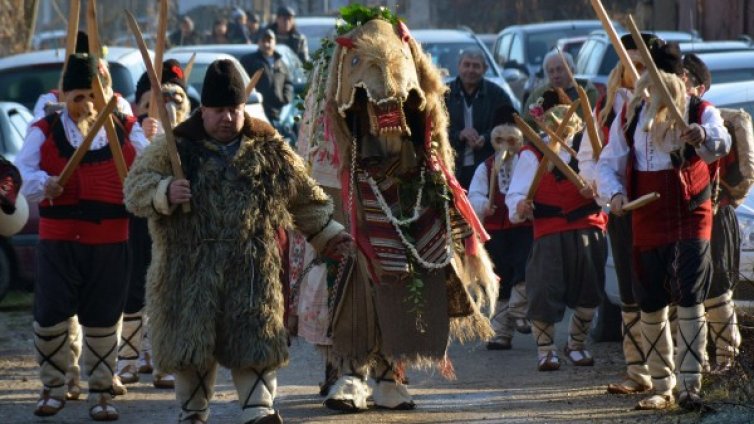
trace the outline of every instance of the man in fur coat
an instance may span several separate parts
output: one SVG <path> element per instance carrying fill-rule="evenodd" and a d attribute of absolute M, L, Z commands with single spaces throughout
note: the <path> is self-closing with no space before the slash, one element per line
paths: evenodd
<path fill-rule="evenodd" d="M 340 255 L 353 247 L 350 237 L 332 217 L 332 201 L 308 176 L 301 160 L 269 125 L 251 118 L 244 113 L 245 89 L 241 76 L 229 60 L 219 60 L 210 65 L 204 80 L 201 109 L 173 130 L 186 179 L 176 179 L 172 176 L 166 141 L 161 137 L 156 138 L 137 162 L 126 180 L 125 189 L 127 207 L 136 215 L 148 217 L 153 241 L 153 256 L 147 276 L 147 312 L 150 318 L 155 365 L 164 371 L 175 373 L 176 396 L 181 406 L 180 423 L 206 423 L 218 364 L 230 368 L 241 405 L 243 423 L 283 423 L 280 415 L 272 409 L 276 388 L 276 370 L 288 362 L 287 337 L 283 321 L 283 293 L 280 280 L 281 260 L 276 238 L 279 228 L 296 226 L 319 252 L 327 256 Z M 191 212 L 183 212 L 178 206 L 190 204 Z"/>
<path fill-rule="evenodd" d="M 673 390 L 678 377 L 679 404 L 686 409 L 701 408 L 702 359 L 707 337 L 704 300 L 710 286 L 713 270 L 710 251 L 712 212 L 709 165 L 728 153 L 731 140 L 718 110 L 695 96 L 687 96 L 681 58 L 677 45 L 654 42 L 650 47 L 652 58 L 659 69 L 659 73 L 681 115 L 687 117 L 688 123 L 684 129 L 670 118 L 666 106 L 660 104 L 647 73 L 637 83 L 635 93 L 650 89 L 650 98 L 635 96 L 612 124 L 608 143 L 602 151 L 599 163 L 600 195 L 609 199 L 612 212 L 620 215 L 626 200 L 652 192 L 659 192 L 659 200 L 632 211 L 633 253 L 639 283 L 634 290 L 641 312 L 641 330 L 649 373 L 652 377 L 653 394 L 636 405 L 640 409 L 666 409 L 674 404 Z M 672 337 L 668 319 L 670 303 L 677 303 L 679 325 L 676 334 L 677 355 L 674 361 Z"/>

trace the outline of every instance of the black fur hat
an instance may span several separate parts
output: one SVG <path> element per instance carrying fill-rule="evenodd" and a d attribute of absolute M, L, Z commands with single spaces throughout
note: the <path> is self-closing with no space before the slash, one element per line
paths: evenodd
<path fill-rule="evenodd" d="M 692 53 L 684 55 L 683 62 L 683 66 L 688 74 L 693 76 L 699 84 L 703 84 L 706 90 L 709 90 L 711 83 L 711 74 L 705 63 L 696 55 Z"/>
<path fill-rule="evenodd" d="M 64 92 L 76 89 L 91 89 L 93 80 L 97 74 L 97 62 L 96 58 L 84 53 L 77 53 L 70 56 L 69 57 L 65 72 L 63 76 L 63 81 L 62 88 Z"/>
<path fill-rule="evenodd" d="M 179 62 L 174 59 L 167 59 L 163 64 L 160 84 L 170 83 L 178 85 L 186 91 L 186 83 L 184 79 L 184 74 Z M 151 88 L 151 83 L 146 72 L 144 72 L 139 79 L 136 86 L 135 101 L 138 103 L 144 93 L 148 92 Z"/>
<path fill-rule="evenodd" d="M 543 102 L 542 105 L 543 110 L 546 111 L 553 107 L 557 105 L 564 104 L 570 104 L 570 100 L 565 93 L 561 90 L 551 88 L 545 91 L 542 95 Z"/>
<path fill-rule="evenodd" d="M 201 98 L 201 102 L 203 106 L 214 107 L 220 107 L 235 106 L 246 103 L 245 85 L 242 77 L 231 60 L 224 59 L 214 61 L 209 67 L 206 72 L 202 89 Z"/>
<path fill-rule="evenodd" d="M 631 34 L 629 33 L 622 36 L 620 40 L 626 50 L 636 50 L 637 46 Z M 649 33 L 641 33 L 641 38 L 650 50 L 653 44 L 661 40 L 655 34 Z"/>
<path fill-rule="evenodd" d="M 653 43 L 653 45 L 650 49 L 650 54 L 658 69 L 668 73 L 679 75 L 683 75 L 684 71 L 683 63 L 679 47 L 677 43 Z"/>
<path fill-rule="evenodd" d="M 82 31 L 78 31 L 77 36 L 75 48 L 75 53 L 89 53 L 89 42 L 88 35 Z"/>

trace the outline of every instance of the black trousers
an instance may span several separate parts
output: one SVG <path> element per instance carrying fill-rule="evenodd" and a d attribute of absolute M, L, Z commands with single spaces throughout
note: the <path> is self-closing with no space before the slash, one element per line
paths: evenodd
<path fill-rule="evenodd" d="M 151 260 L 151 246 L 152 242 L 148 228 L 148 219 L 130 216 L 129 223 L 129 249 L 132 257 L 131 276 L 125 305 L 124 312 L 128 314 L 136 313 L 143 309 L 145 305 L 145 295 L 146 273 Z"/>
<path fill-rule="evenodd" d="M 35 292 L 33 312 L 34 318 L 42 327 L 55 325 L 77 314 L 81 325 L 89 327 L 110 327 L 117 323 L 123 311 L 129 280 L 130 255 L 126 242 L 110 244 L 90 245 L 66 241 L 41 240 L 37 246 L 38 262 L 38 272 L 35 284 Z"/>
<path fill-rule="evenodd" d="M 607 226 L 612 254 L 617 276 L 619 291 L 621 302 L 625 305 L 631 305 L 636 303 L 634 292 L 634 288 L 638 283 L 638 279 L 633 265 L 632 228 L 632 222 L 631 213 L 620 216 L 610 214 Z"/>
<path fill-rule="evenodd" d="M 712 282 L 708 294 L 709 298 L 718 297 L 735 287 L 739 280 L 740 250 L 741 242 L 738 221 L 733 206 L 728 205 L 719 209 L 713 218 L 713 223 L 711 241 L 711 250 L 713 269 Z"/>
<path fill-rule="evenodd" d="M 496 274 L 500 277 L 499 299 L 509 299 L 511 294 L 512 287 L 521 282 L 525 281 L 526 264 L 533 242 L 533 228 L 529 226 L 500 230 L 490 231 L 490 239 L 485 246 L 493 262 Z"/>
<path fill-rule="evenodd" d="M 706 297 L 712 280 L 712 263 L 710 249 L 710 242 L 706 240 L 693 239 L 685 240 L 644 251 L 634 251 L 637 274 L 639 279 L 639 284 L 635 286 L 635 293 L 641 310 L 645 312 L 654 312 L 672 303 L 676 304 L 681 307 L 691 307 L 702 303 Z"/>
<path fill-rule="evenodd" d="M 468 190 L 473 177 L 476 170 L 477 165 L 470 166 L 462 166 L 456 169 L 456 178 L 461 186 L 465 189 Z"/>

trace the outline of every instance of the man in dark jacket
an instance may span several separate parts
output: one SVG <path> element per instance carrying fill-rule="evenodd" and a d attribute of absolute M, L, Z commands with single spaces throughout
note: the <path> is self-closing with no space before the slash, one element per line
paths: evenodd
<path fill-rule="evenodd" d="M 196 45 L 201 44 L 201 35 L 195 31 L 195 26 L 193 20 L 188 16 L 183 16 L 180 20 L 179 29 L 172 32 L 169 36 L 169 45 L 173 46 Z"/>
<path fill-rule="evenodd" d="M 507 94 L 500 87 L 484 78 L 487 67 L 486 61 L 482 51 L 477 49 L 466 49 L 461 54 L 459 60 L 459 76 L 449 84 L 450 89 L 446 97 L 446 105 L 450 118 L 449 139 L 456 152 L 456 176 L 460 184 L 467 190 L 477 166 L 494 153 L 490 140 L 490 133 L 496 123 L 494 118 L 503 107 L 511 107 L 511 101 Z"/>
<path fill-rule="evenodd" d="M 262 34 L 258 44 L 259 48 L 257 52 L 241 57 L 241 63 L 251 77 L 257 70 L 263 69 L 262 75 L 255 89 L 262 94 L 265 114 L 274 126 L 278 127 L 281 109 L 293 100 L 293 84 L 289 70 L 281 58 L 280 54 L 275 51 L 276 39 L 275 33 L 267 28 Z"/>
<path fill-rule="evenodd" d="M 288 46 L 294 51 L 303 62 L 309 61 L 308 43 L 305 35 L 301 34 L 296 28 L 294 19 L 295 13 L 292 8 L 286 6 L 282 6 L 278 8 L 276 15 L 276 21 L 268 27 L 276 34 L 277 41 Z"/>

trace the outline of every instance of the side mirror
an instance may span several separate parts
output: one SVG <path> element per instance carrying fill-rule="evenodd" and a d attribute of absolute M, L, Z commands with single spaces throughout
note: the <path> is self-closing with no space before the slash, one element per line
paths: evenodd
<path fill-rule="evenodd" d="M 523 79 L 527 79 L 527 75 L 520 70 L 516 68 L 508 68 L 504 69 L 502 75 L 506 82 L 510 83 L 514 83 Z"/>

